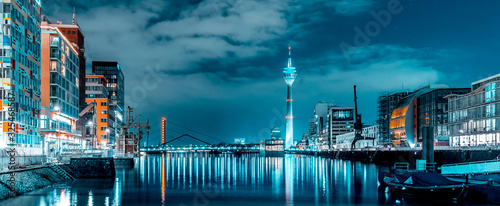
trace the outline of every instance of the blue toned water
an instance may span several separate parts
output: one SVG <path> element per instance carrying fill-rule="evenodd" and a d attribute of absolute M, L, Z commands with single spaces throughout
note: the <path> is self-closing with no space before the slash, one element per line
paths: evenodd
<path fill-rule="evenodd" d="M 407 202 L 378 190 L 377 173 L 377 165 L 310 156 L 294 155 L 287 155 L 283 157 L 262 157 L 258 155 L 240 155 L 224 154 L 218 155 L 185 153 L 179 154 L 149 155 L 138 160 L 136 167 L 132 169 L 117 169 L 116 179 L 102 179 L 80 180 L 64 185 L 58 185 L 27 194 L 23 196 L 1 202 L 0 205 L 34 205 L 38 206 L 53 205 L 117 205 L 196 205 L 200 206 L 217 205 L 239 206 L 290 205 L 390 205 Z"/>

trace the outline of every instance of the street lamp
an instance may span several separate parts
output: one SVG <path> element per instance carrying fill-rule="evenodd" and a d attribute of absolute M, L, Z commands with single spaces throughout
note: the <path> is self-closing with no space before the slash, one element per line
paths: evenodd
<path fill-rule="evenodd" d="M 93 127 L 93 121 L 88 121 L 87 124 L 89 127 L 89 132 L 91 136 L 90 136 L 92 140 L 91 143 L 92 151 L 93 153 L 94 147 L 94 139 L 93 134 L 94 136 Z"/>
<path fill-rule="evenodd" d="M 61 155 L 61 137 L 60 133 L 58 134 L 56 133 L 60 132 L 59 129 L 59 121 L 57 116 L 55 118 L 54 116 L 55 122 L 56 135 L 57 139 L 59 155 Z M 54 110 L 56 113 L 56 115 L 59 115 L 60 110 L 59 106 L 55 105 L 57 106 L 54 106 Z"/>

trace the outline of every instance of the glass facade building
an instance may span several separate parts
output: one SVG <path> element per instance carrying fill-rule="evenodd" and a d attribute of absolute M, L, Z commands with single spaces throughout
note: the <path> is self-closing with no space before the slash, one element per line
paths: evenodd
<path fill-rule="evenodd" d="M 471 87 L 473 91 L 467 94 L 461 95 L 451 95 L 447 96 L 449 106 L 448 115 L 450 139 L 450 146 L 468 146 L 491 145 L 500 145 L 500 101 L 496 94 L 500 92 L 500 74 L 482 80 L 472 83 Z"/>
<path fill-rule="evenodd" d="M 114 120 L 114 122 L 108 126 L 113 127 L 115 132 L 110 132 L 109 137 L 110 143 L 115 143 L 115 139 L 119 133 L 119 129 L 116 129 L 117 124 L 123 123 L 125 103 L 124 96 L 124 76 L 119 64 L 116 62 L 92 61 L 92 73 L 96 75 L 102 75 L 106 78 L 107 84 L 106 86 L 108 91 L 109 107 L 110 118 Z"/>
<path fill-rule="evenodd" d="M 403 98 L 410 94 L 409 92 L 399 92 L 395 93 L 385 93 L 380 95 L 377 100 L 378 106 L 378 111 L 377 109 L 378 117 L 377 123 L 379 126 L 380 144 L 391 144 L 390 125 L 390 121 L 393 110 L 396 109 L 399 104 Z"/>
<path fill-rule="evenodd" d="M 41 74 L 40 69 L 41 65 L 41 48 L 40 44 L 41 40 L 41 5 L 39 0 L 3 0 L 0 4 L 0 10 L 3 19 L 0 23 L 2 31 L 2 38 L 0 38 L 0 79 L 1 83 L 0 87 L 1 109 L 0 117 L 1 121 L 0 147 L 12 146 L 23 147 L 25 152 L 33 154 L 41 152 L 42 139 L 39 126 L 40 106 Z M 14 137 L 12 142 L 10 137 Z"/>
<path fill-rule="evenodd" d="M 331 147 L 329 148 L 336 148 L 336 140 L 337 136 L 345 133 L 354 132 L 354 108 L 331 107 L 328 111 L 328 134 L 329 140 Z"/>
<path fill-rule="evenodd" d="M 459 95 L 469 93 L 471 89 L 467 88 L 452 88 L 448 89 L 437 89 L 430 92 L 424 94 L 418 97 L 418 127 L 417 136 L 419 142 L 423 141 L 423 127 L 434 127 L 434 138 L 437 146 L 448 146 L 450 141 L 449 137 L 448 126 L 448 99 L 445 99 L 444 97 L 451 94 L 455 94 Z"/>
<path fill-rule="evenodd" d="M 449 138 L 447 130 L 446 118 L 448 114 L 446 110 L 448 103 L 444 96 L 452 94 L 464 94 L 471 90 L 467 88 L 449 88 L 449 86 L 443 85 L 427 85 L 425 86 L 405 95 L 396 105 L 397 105 L 389 117 L 389 123 L 390 135 L 393 145 L 397 147 L 419 147 L 423 141 L 422 131 L 424 127 L 434 127 L 434 139 L 443 144 L 449 144 Z"/>
<path fill-rule="evenodd" d="M 107 144 L 111 142 L 111 134 L 115 134 L 115 130 L 113 126 L 114 120 L 110 114 L 109 109 L 110 105 L 109 104 L 107 85 L 107 81 L 103 75 L 86 75 L 86 87 L 85 92 L 87 105 L 94 101 L 95 109 L 95 117 L 90 119 L 91 123 L 87 122 L 86 129 L 91 129 L 94 131 L 88 131 L 86 136 L 88 143 L 92 144 L 94 147 L 101 148 L 106 148 Z"/>
<path fill-rule="evenodd" d="M 41 103 L 40 125 L 46 144 L 44 149 L 55 154 L 78 152 L 82 147 L 84 143 L 81 132 L 77 128 L 76 122 L 79 118 L 79 55 L 76 49 L 65 37 L 57 27 L 47 26 L 49 22 L 43 21 L 41 26 L 42 30 L 42 59 L 41 61 L 42 65 L 41 72 L 42 76 L 41 85 L 42 89 L 41 94 L 42 98 Z"/>

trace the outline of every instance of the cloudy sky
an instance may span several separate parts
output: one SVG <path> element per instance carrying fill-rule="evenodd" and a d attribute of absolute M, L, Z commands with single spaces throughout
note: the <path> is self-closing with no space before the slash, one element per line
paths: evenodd
<path fill-rule="evenodd" d="M 42 12 L 52 20 L 71 24 L 72 11 L 76 8 L 77 20 L 85 35 L 88 72 L 92 61 L 99 60 L 119 61 L 126 78 L 126 104 L 132 106 L 152 123 L 151 142 L 159 142 L 161 116 L 166 116 L 171 122 L 210 136 L 206 137 L 172 124 L 168 136 L 175 137 L 183 133 L 189 133 L 217 144 L 217 139 L 232 142 L 234 138 L 243 138 L 255 142 L 268 137 L 270 128 L 277 126 L 284 130 L 284 112 L 286 105 L 286 86 L 281 75 L 288 58 L 288 46 L 292 46 L 292 57 L 298 76 L 294 84 L 295 140 L 299 140 L 308 128 L 308 119 L 313 116 L 314 105 L 319 101 L 330 101 L 339 106 L 353 106 L 353 84 L 357 85 L 360 110 L 365 124 L 374 124 L 376 120 L 376 98 L 382 92 L 391 91 L 412 90 L 428 84 L 447 84 L 453 87 L 470 87 L 471 82 L 498 73 L 497 59 L 500 43 L 498 36 L 500 32 L 498 13 L 500 2 L 491 0 L 471 3 L 467 1 L 357 0 L 271 0 L 266 1 L 246 0 L 44 0 Z"/>

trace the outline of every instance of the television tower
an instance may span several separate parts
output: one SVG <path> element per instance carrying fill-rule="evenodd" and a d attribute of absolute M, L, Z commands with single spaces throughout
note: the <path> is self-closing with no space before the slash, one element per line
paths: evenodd
<path fill-rule="evenodd" d="M 296 71 L 295 67 L 292 67 L 291 58 L 291 47 L 289 47 L 289 53 L 288 64 L 286 68 L 284 68 L 283 73 L 283 77 L 287 85 L 287 114 L 286 119 L 287 121 L 286 126 L 286 130 L 285 149 L 289 149 L 292 145 L 293 139 L 293 116 L 292 101 L 293 103 L 292 94 L 292 85 L 296 77 Z"/>

